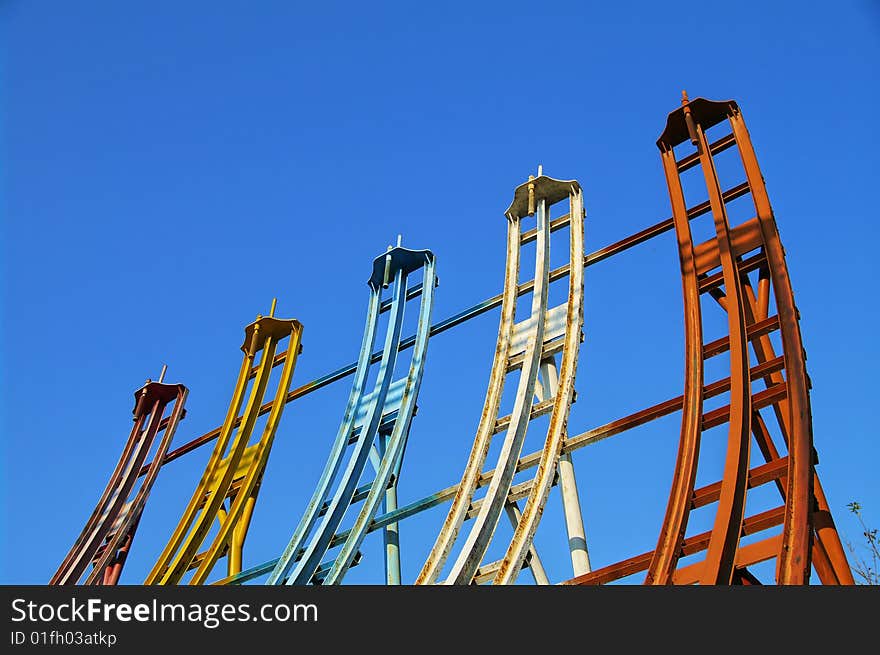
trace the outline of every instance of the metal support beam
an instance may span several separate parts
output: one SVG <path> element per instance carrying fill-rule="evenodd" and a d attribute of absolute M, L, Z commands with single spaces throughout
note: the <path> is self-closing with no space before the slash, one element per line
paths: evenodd
<path fill-rule="evenodd" d="M 572 459 L 570 453 L 563 453 L 560 457 L 557 469 L 558 474 L 569 546 L 574 574 L 576 576 L 589 573 L 591 569 L 580 502 Z M 558 370 L 554 356 L 542 360 L 540 368 L 540 394 L 536 394 L 539 401 L 546 401 L 554 398 L 558 387 Z"/>
<path fill-rule="evenodd" d="M 386 585 L 401 585 L 401 572 L 399 534 L 399 526 L 397 522 L 386 525 L 383 529 L 383 536 L 386 578 Z M 391 483 L 386 490 L 382 505 L 383 514 L 398 510 L 397 487 L 400 467 L 398 466 Z M 371 462 L 378 473 L 380 462 L 385 453 L 390 433 L 384 431 L 380 436 L 378 449 L 374 446 L 371 456 Z"/>
<path fill-rule="evenodd" d="M 529 558 L 527 559 L 528 565 L 536 584 L 541 585 L 550 585 L 549 579 L 541 561 L 533 542 L 529 547 Z M 516 502 L 506 503 L 504 509 L 513 528 L 515 531 L 521 519 L 521 512 Z"/>

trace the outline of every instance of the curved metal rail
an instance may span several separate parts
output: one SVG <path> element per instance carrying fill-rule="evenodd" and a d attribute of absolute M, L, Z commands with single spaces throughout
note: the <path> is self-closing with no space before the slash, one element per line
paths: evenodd
<path fill-rule="evenodd" d="M 694 425 L 694 415 L 699 416 L 699 430 L 684 434 L 672 494 L 673 511 L 667 513 L 658 547 L 672 550 L 675 561 L 706 551 L 712 531 L 684 537 L 669 518 L 683 514 L 682 529 L 690 511 L 720 501 L 722 481 L 687 491 L 697 460 L 692 444 L 698 444 L 702 432 L 728 423 L 732 411 L 730 404 L 706 411 L 700 403 L 731 391 L 731 377 L 705 383 L 701 372 L 704 360 L 728 352 L 732 344 L 729 335 L 704 343 L 700 298 L 707 293 L 719 304 L 728 302 L 720 291 L 724 282 L 723 269 L 713 274 L 688 274 L 689 268 L 703 267 L 711 246 L 694 246 L 686 224 L 713 211 L 709 200 L 687 207 L 676 193 L 676 173 L 699 164 L 699 153 L 674 161 L 670 189 L 675 215 L 582 257 L 583 268 L 599 263 L 677 227 L 685 295 L 686 322 L 686 353 L 685 394 L 562 439 L 558 470 L 561 479 L 565 461 L 575 451 L 681 411 L 683 426 Z M 740 297 L 745 299 L 745 338 L 758 355 L 748 370 L 749 380 L 766 386 L 751 395 L 752 432 L 766 433 L 766 424 L 759 411 L 771 407 L 787 442 L 789 414 L 786 368 L 795 368 L 774 352 L 769 335 L 780 330 L 782 312 L 769 316 L 770 282 L 791 292 L 789 283 L 771 280 L 770 267 L 762 267 L 766 254 L 762 251 L 732 258 L 741 275 L 758 270 L 757 293 L 746 276 L 740 280 Z M 813 470 L 813 528 L 812 563 L 823 583 L 852 584 L 852 578 L 822 490 Z M 746 489 L 774 483 L 785 497 L 788 482 L 789 457 L 780 453 L 766 436 L 757 441 L 766 462 L 747 469 Z M 453 500 L 461 493 L 461 484 L 455 484 L 374 517 L 365 531 L 376 531 Z M 766 203 L 766 194 L 738 110 L 730 116 L 743 158 L 753 169 L 747 173 L 747 181 L 720 193 L 725 204 L 750 192 L 756 194 L 756 202 Z M 587 572 L 580 572 L 568 584 L 603 584 L 648 571 L 658 551 L 651 551 Z M 759 582 L 747 567 L 750 563 L 778 555 L 782 542 L 782 533 L 754 544 L 738 544 L 732 578 L 733 584 L 753 584 Z M 501 293 L 434 325 L 428 335 L 435 335 L 501 305 L 503 317 L 512 311 Z M 773 507 L 742 519 L 741 534 L 745 537 L 783 524 L 786 507 Z M 268 574 L 279 561 L 274 558 L 214 584 L 241 584 Z M 698 581 L 704 571 L 676 564 L 671 567 L 673 583 Z M 547 448 L 518 458 L 515 473 L 539 467 Z M 293 393 L 306 393 L 356 369 L 353 365 L 318 379 Z M 504 292 L 523 295 L 534 289 L 534 280 L 516 285 L 515 276 L 508 275 Z M 495 469 L 477 473 L 473 482 L 462 480 L 477 489 L 487 486 L 496 476 Z M 574 272 L 579 263 L 574 260 L 550 272 L 550 283 Z M 500 563 L 479 569 L 474 581 L 492 581 L 500 569 Z M 733 134 L 708 144 L 713 155 L 735 144 Z M 513 486 L 508 499 L 520 499 L 529 494 L 531 482 Z M 737 226 L 726 230 L 735 249 L 740 247 L 742 235 Z M 478 500 L 466 508 L 464 520 L 475 517 L 482 501 Z M 782 252 L 774 226 L 765 242 Z M 344 542 L 350 533 L 340 532 L 331 539 L 331 548 Z M 522 239 L 537 239 L 537 228 L 524 234 Z M 412 343 L 411 338 L 401 340 L 401 349 Z"/>
<path fill-rule="evenodd" d="M 185 415 L 184 405 L 189 390 L 182 384 L 162 384 L 165 368 L 158 382 L 147 380 L 146 384 L 135 393 L 134 424 L 115 470 L 89 519 L 69 552 L 50 581 L 50 585 L 77 584 L 91 564 L 92 570 L 85 579 L 85 584 L 117 584 L 148 497 L 179 422 Z M 142 466 L 159 433 L 163 432 L 155 455 L 143 481 L 135 494 L 131 497 Z M 166 419 L 165 412 L 170 405 L 172 410 Z"/>
<path fill-rule="evenodd" d="M 358 549 L 379 506 L 390 486 L 396 483 L 423 373 L 436 282 L 435 259 L 431 251 L 404 249 L 399 244 L 374 260 L 372 276 L 368 282 L 370 297 L 362 345 L 354 380 L 347 404 L 327 461 L 311 498 L 287 546 L 271 572 L 266 584 L 340 583 L 349 568 L 359 560 Z M 406 285 L 408 276 L 419 269 L 424 269 L 420 291 L 421 305 L 413 355 L 406 378 L 392 382 L 398 352 L 405 305 L 409 296 Z M 365 393 L 382 303 L 382 291 L 393 283 L 390 315 L 376 381 L 372 392 Z M 348 508 L 359 498 L 365 501 L 351 529 L 347 532 L 341 549 L 332 562 L 321 564 L 326 552 L 339 541 L 336 533 Z M 377 458 L 376 475 L 370 484 L 357 489 L 378 434 L 383 455 Z M 353 445 L 344 468 L 348 445 Z M 333 485 L 341 470 L 341 478 L 333 491 Z"/>
<path fill-rule="evenodd" d="M 778 232 L 752 145 L 736 103 L 685 99 L 682 107 L 671 114 L 659 143 L 674 216 L 583 257 L 582 197 L 578 183 L 552 180 L 539 174 L 518 188 L 508 214 L 508 254 L 503 293 L 429 327 L 431 283 L 426 263 L 425 283 L 408 288 L 387 253 L 374 262 L 374 276 L 384 285 L 396 282 L 390 301 L 372 293 L 359 361 L 285 394 L 281 404 L 352 374 L 355 380 L 340 430 L 315 494 L 282 557 L 242 571 L 237 570 L 215 584 L 238 584 L 269 573 L 272 583 L 338 583 L 359 558 L 358 548 L 367 533 L 384 528 L 390 554 L 389 531 L 407 517 L 452 500 L 452 507 L 416 583 L 436 583 L 466 520 L 476 518 L 445 582 L 511 584 L 526 565 L 540 584 L 549 582 L 532 543 L 550 488 L 559 482 L 570 540 L 584 543 L 572 559 L 576 576 L 566 584 L 603 584 L 643 572 L 653 584 L 760 584 L 749 566 L 776 558 L 779 584 L 807 584 L 812 566 L 824 584 L 854 583 L 815 468 L 810 420 L 809 387 L 797 313 Z M 685 394 L 574 436 L 566 436 L 582 322 L 583 269 L 674 228 L 678 240 L 685 309 Z M 411 414 L 401 423 L 399 416 L 414 408 L 427 338 L 501 306 L 498 341 L 481 422 L 461 482 L 399 508 L 392 490 L 399 475 Z M 682 411 L 681 435 L 668 505 L 655 550 L 590 571 L 569 453 L 676 411 Z M 720 481 L 695 489 L 701 442 L 706 430 L 727 425 L 725 468 Z M 223 426 L 158 459 L 161 465 L 213 439 L 229 442 L 229 430 L 273 409 L 279 401 L 237 413 L 241 398 Z M 747 180 L 723 191 L 713 157 L 736 145 Z M 502 511 L 512 520 L 514 535 L 501 561 L 481 566 Z M 570 264 L 549 271 L 549 232 L 571 223 Z M 543 449 L 523 457 L 520 453 L 531 417 L 552 414 Z M 774 483 L 783 504 L 749 515 L 745 510 L 749 489 Z M 699 165 L 709 199 L 688 208 L 679 174 Z M 707 343 L 702 332 L 708 297 L 724 311 L 728 335 Z M 400 340 L 403 304 L 424 292 L 418 334 Z M 409 377 L 418 369 L 415 385 L 391 381 L 397 352 L 415 346 Z M 520 245 L 536 240 L 536 270 L 534 280 L 518 284 Z M 506 374 L 521 369 L 512 415 L 497 417 Z M 686 533 L 692 510 L 715 504 L 712 530 L 691 536 Z M 568 303 L 547 311 L 547 285 L 570 274 Z M 705 360 L 726 353 L 729 358 L 729 377 L 706 383 Z M 751 194 L 756 217 L 741 223 L 732 221 L 728 203 Z M 700 216 L 711 216 L 714 237 L 695 244 L 690 223 Z M 506 432 L 496 468 L 482 471 L 493 434 Z M 372 353 L 379 313 L 391 313 L 384 348 Z M 530 318 L 515 325 L 516 297 L 533 292 Z M 343 517 L 353 503 L 367 499 L 351 529 L 338 532 Z M 570 215 L 551 221 L 547 206 L 568 196 Z M 711 142 L 705 132 L 727 120 L 733 133 Z M 373 482 L 356 488 L 369 457 L 378 472 Z M 368 368 L 381 361 L 374 393 L 365 393 Z M 783 443 L 774 443 L 764 410 L 771 410 Z M 705 401 L 729 393 L 729 404 L 706 412 Z M 283 352 L 253 368 L 252 375 L 285 361 Z M 673 150 L 689 141 L 697 151 L 678 159 Z M 514 475 L 534 467 L 535 478 L 513 485 Z M 537 227 L 522 233 L 521 218 L 536 214 Z M 752 446 L 757 445 L 764 463 L 751 464 Z M 331 561 L 320 563 L 328 549 L 343 547 Z M 488 486 L 486 497 L 474 500 L 475 490 Z M 343 470 L 345 449 L 353 445 L 353 452 Z M 774 349 L 773 333 L 783 345 L 780 355 Z M 562 352 L 558 382 L 555 355 Z M 522 513 L 516 502 L 527 497 Z M 377 515 L 384 494 L 387 506 Z"/>
<path fill-rule="evenodd" d="M 219 557 L 226 555 L 230 576 L 241 570 L 241 552 L 262 477 L 289 389 L 296 361 L 301 351 L 302 325 L 296 320 L 274 318 L 275 301 L 268 317 L 260 316 L 245 328 L 245 339 L 241 347 L 244 357 L 223 427 L 205 470 L 180 521 L 144 584 L 178 584 L 189 570 L 196 569 L 188 584 L 203 584 Z M 286 355 L 270 413 L 259 441 L 248 446 L 268 384 L 278 343 L 289 337 Z M 254 380 L 238 431 L 232 440 L 232 434 L 249 382 Z M 206 550 L 197 553 L 215 520 L 219 521 L 219 528 Z"/>
<path fill-rule="evenodd" d="M 508 222 L 507 259 L 498 338 L 488 388 L 477 432 L 461 481 L 441 530 L 415 584 L 435 584 L 470 512 L 479 504 L 477 515 L 445 582 L 449 584 L 467 584 L 488 577 L 485 569 L 478 571 L 505 508 L 515 528 L 515 536 L 499 566 L 490 566 L 495 582 L 513 582 L 527 555 L 536 581 L 547 582 L 536 553 L 529 547 L 555 474 L 563 433 L 573 395 L 573 384 L 582 324 L 583 266 L 574 266 L 570 276 L 570 291 L 568 304 L 548 310 L 550 232 L 568 223 L 571 228 L 570 261 L 579 263 L 583 257 L 583 196 L 578 182 L 556 180 L 539 174 L 516 188 L 513 202 L 506 212 Z M 524 514 L 510 499 L 512 483 L 530 419 L 550 411 L 551 420 L 537 475 L 529 493 Z M 530 318 L 515 324 L 521 246 L 533 240 L 537 243 Z M 485 497 L 474 503 L 474 494 L 494 435 L 504 431 L 506 435 Z M 539 399 L 535 399 L 540 367 L 555 368 L 555 352 L 563 351 L 562 379 L 557 389 L 552 389 L 545 378 Z M 500 402 L 507 374 L 517 369 L 520 373 L 511 415 L 498 417 Z M 568 198 L 570 213 L 551 224 L 550 206 Z M 536 215 L 536 229 L 522 233 L 522 218 Z"/>
<path fill-rule="evenodd" d="M 655 550 L 572 579 L 571 584 L 602 584 L 646 570 L 647 584 L 757 584 L 748 566 L 776 558 L 776 584 L 808 584 L 812 563 L 824 584 L 853 584 L 853 579 L 814 467 L 808 379 L 798 317 L 782 247 L 761 172 L 740 111 L 735 101 L 715 102 L 700 98 L 689 101 L 685 93 L 681 107 L 669 115 L 666 128 L 657 143 L 663 161 L 678 242 L 684 294 L 686 359 L 681 436 L 666 514 Z M 696 208 L 687 209 L 680 173 L 697 166 L 702 168 L 715 235 L 703 243 L 694 244 L 691 227 Z M 729 427 L 722 480 L 695 490 L 702 432 L 725 424 Z M 707 344 L 703 341 L 701 301 L 708 294 L 727 314 L 728 336 Z M 738 149 L 747 182 L 722 191 L 714 156 L 734 146 Z M 748 489 L 775 482 L 784 504 L 747 517 L 745 510 Z M 686 538 L 690 511 L 717 502 L 712 530 Z M 704 379 L 704 360 L 725 352 L 729 353 L 730 377 L 707 385 Z M 750 193 L 757 215 L 732 226 L 727 204 Z M 787 452 L 782 454 L 759 410 L 772 407 Z M 703 399 L 729 392 L 729 406 L 704 413 Z M 733 132 L 710 143 L 705 132 L 727 120 Z M 697 151 L 678 160 L 673 149 L 689 141 Z M 765 462 L 750 469 L 752 438 Z M 777 356 L 769 335 L 779 331 L 784 354 Z M 681 559 L 706 551 L 703 559 L 682 565 Z M 741 543 L 746 535 L 762 535 L 763 539 Z M 769 316 L 771 295 L 775 301 L 776 315 Z M 748 274 L 757 272 L 757 293 Z M 750 365 L 750 343 L 756 365 Z"/>
<path fill-rule="evenodd" d="M 553 402 L 547 436 L 525 506 L 515 527 L 513 537 L 494 577 L 493 584 L 513 584 L 525 561 L 552 486 L 559 471 L 563 486 L 572 485 L 571 493 L 576 494 L 572 468 L 567 477 L 562 467 L 570 464 L 561 451 L 571 404 L 574 398 L 574 385 L 580 346 L 583 336 L 583 267 L 575 266 L 571 270 L 565 316 L 565 331 L 562 340 L 561 364 L 557 380 L 545 375 L 542 402 Z M 582 192 L 576 182 L 569 189 L 570 262 L 580 261 L 584 252 L 584 213 Z M 573 508 L 569 502 L 564 504 L 570 533 Z M 545 354 L 541 361 L 546 361 L 546 352 L 559 344 L 545 338 Z M 576 511 L 574 521 L 581 522 L 580 512 Z M 583 528 L 580 524 L 577 537 L 583 538 Z M 585 540 L 581 551 L 586 558 Z M 589 566 L 587 559 L 581 566 Z M 548 341 L 554 345 L 548 349 Z M 579 549 L 575 548 L 575 560 Z M 568 490 L 563 490 L 564 499 Z"/>

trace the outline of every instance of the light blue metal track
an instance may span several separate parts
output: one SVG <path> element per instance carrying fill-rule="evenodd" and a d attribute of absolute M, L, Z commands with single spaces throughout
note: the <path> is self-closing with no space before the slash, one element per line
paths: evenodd
<path fill-rule="evenodd" d="M 358 516 L 330 571 L 322 584 L 336 584 L 340 582 L 351 564 L 388 488 L 392 473 L 399 470 L 421 382 L 427 346 L 435 280 L 435 261 L 432 256 L 425 264 L 422 300 L 418 323 L 416 342 L 409 370 L 396 414 L 396 419 L 370 490 Z"/>
<path fill-rule="evenodd" d="M 370 353 L 373 347 L 379 315 L 379 290 L 371 290 L 367 319 L 355 377 L 350 395 L 339 430 L 333 444 L 326 464 L 304 513 L 287 546 L 265 584 L 279 584 L 285 579 L 298 556 L 304 542 L 320 514 L 326 497 L 343 461 L 343 455 L 353 428 L 356 412 L 361 402 L 369 368 Z"/>
<path fill-rule="evenodd" d="M 307 584 L 314 581 L 339 582 L 351 565 L 393 473 L 399 466 L 414 411 L 424 365 L 436 279 L 434 255 L 428 250 L 413 251 L 399 246 L 374 259 L 373 273 L 369 281 L 370 298 L 363 340 L 350 396 L 328 459 L 312 497 L 284 552 L 277 562 L 266 584 Z M 400 341 L 405 303 L 411 296 L 406 287 L 408 274 L 424 267 L 418 330 L 412 359 L 406 379 L 392 382 Z M 328 567 L 322 560 L 328 549 L 337 543 L 336 532 L 349 506 L 364 497 L 364 487 L 357 488 L 380 428 L 391 435 L 376 476 L 366 493 L 364 504 L 353 529 L 347 531 L 342 551 Z M 389 321 L 375 386 L 370 393 L 364 393 L 371 363 L 380 311 L 388 304 L 381 301 L 382 291 L 393 280 Z M 339 482 L 331 496 L 331 490 L 350 449 L 348 460 Z"/>

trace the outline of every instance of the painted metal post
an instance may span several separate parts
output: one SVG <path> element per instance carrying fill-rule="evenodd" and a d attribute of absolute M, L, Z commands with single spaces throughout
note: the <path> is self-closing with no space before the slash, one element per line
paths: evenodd
<path fill-rule="evenodd" d="M 549 579 L 544 568 L 533 543 L 529 547 L 529 568 L 537 585 L 550 585 Z M 516 502 L 505 504 L 505 512 L 514 530 L 516 530 L 521 518 L 521 512 Z"/>
<path fill-rule="evenodd" d="M 573 463 L 570 453 L 564 453 L 560 456 L 557 470 L 558 474 L 569 546 L 574 574 L 576 576 L 589 573 L 591 568 L 585 535 L 585 531 Z M 557 391 L 558 383 L 558 373 L 555 357 L 550 357 L 542 360 L 540 369 L 541 383 L 541 393 L 538 397 L 540 401 L 545 401 L 554 397 Z"/>
<path fill-rule="evenodd" d="M 386 572 L 386 585 L 401 585 L 401 571 L 399 537 L 399 525 L 395 522 L 385 526 L 383 530 L 384 552 Z M 399 465 L 394 474 L 393 481 L 386 491 L 382 506 L 383 515 L 398 510 L 397 487 L 400 469 Z M 390 432 L 381 432 L 378 450 L 374 445 L 370 458 L 374 468 L 378 471 L 380 462 L 385 453 L 387 441 L 390 436 Z"/>
<path fill-rule="evenodd" d="M 383 533 L 385 550 L 386 578 L 386 585 L 401 585 L 401 568 L 399 534 L 399 524 L 395 522 L 386 526 Z M 393 481 L 386 491 L 384 501 L 384 513 L 391 512 L 398 510 L 397 486 L 400 472 L 400 462 L 394 473 Z M 380 442 L 383 456 L 389 434 L 385 434 Z"/>

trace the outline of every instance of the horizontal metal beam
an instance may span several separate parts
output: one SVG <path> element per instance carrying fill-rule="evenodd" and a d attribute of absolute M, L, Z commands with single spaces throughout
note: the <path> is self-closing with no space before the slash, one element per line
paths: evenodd
<path fill-rule="evenodd" d="M 647 570 L 650 564 L 653 551 L 633 557 L 561 583 L 565 585 L 601 585 Z M 781 506 L 744 519 L 741 535 L 745 536 L 759 532 L 781 524 L 785 507 Z M 683 540 L 682 553 L 685 557 L 701 552 L 708 547 L 711 532 L 705 532 Z"/>
<path fill-rule="evenodd" d="M 569 225 L 570 221 L 570 214 L 567 214 L 551 221 L 550 226 L 550 232 L 553 233 Z M 534 228 L 522 233 L 520 239 L 520 245 L 525 245 L 534 241 L 537 239 L 537 228 Z"/>
<path fill-rule="evenodd" d="M 631 248 L 672 229 L 673 219 L 669 218 L 587 255 L 583 258 L 583 266 L 588 267 Z M 500 306 L 503 295 L 498 294 L 438 323 L 430 328 L 429 337 L 439 334 Z M 289 392 L 286 402 L 294 400 L 353 374 L 357 364 L 354 362 L 305 384 Z M 217 438 L 221 428 L 216 428 L 167 454 L 161 464 L 166 464 Z M 723 197 L 726 203 L 745 194 L 748 190 L 748 183 L 742 183 L 724 192 Z M 688 210 L 689 220 L 709 212 L 710 208 L 708 200 Z M 549 275 L 549 281 L 554 282 L 567 276 L 571 266 L 567 264 L 551 271 Z M 517 292 L 518 297 L 524 295 L 533 289 L 535 281 L 529 281 L 519 285 Z M 415 342 L 415 335 L 400 340 L 399 351 L 411 348 Z M 422 290 L 416 285 L 407 291 L 407 297 L 415 297 Z M 371 357 L 370 363 L 378 362 L 381 357 L 381 352 L 377 350 Z M 269 411 L 271 404 L 266 403 L 260 410 L 259 416 Z M 150 464 L 146 464 L 141 470 L 139 475 L 144 475 Z M 282 358 L 287 353 L 280 353 L 275 359 Z M 234 424 L 236 426 L 241 422 L 238 418 Z"/>
<path fill-rule="evenodd" d="M 683 396 L 679 396 L 635 413 L 565 439 L 562 448 L 562 454 L 566 454 L 680 410 L 683 404 Z M 455 484 L 397 509 L 376 517 L 370 524 L 367 533 L 398 522 L 449 501 L 455 496 L 459 485 Z M 271 571 L 277 562 L 276 558 L 213 584 L 239 584 L 259 577 Z M 754 408 L 758 409 L 778 401 L 784 394 L 784 384 L 778 384 L 770 388 L 754 394 Z M 783 369 L 784 359 L 782 356 L 755 366 L 750 371 L 750 378 L 755 379 Z M 704 414 L 706 428 L 721 424 L 729 413 L 729 406 L 725 406 Z M 704 386 L 704 398 L 714 397 L 729 390 L 730 379 L 726 378 Z M 774 478 L 778 464 L 772 462 L 753 471 L 757 485 Z M 516 466 L 516 473 L 535 468 L 540 462 L 541 452 L 534 452 L 519 459 Z M 533 481 L 526 481 L 512 488 L 509 500 L 519 499 L 521 494 L 529 488 Z M 494 469 L 482 473 L 477 482 L 477 488 L 487 486 L 495 473 Z M 330 544 L 331 548 L 345 541 L 348 535 L 347 531 L 335 536 Z M 472 517 L 481 501 L 477 501 L 468 513 L 468 518 Z M 713 497 L 710 490 L 707 497 Z M 703 498 L 702 504 L 709 502 Z"/>
<path fill-rule="evenodd" d="M 731 133 L 710 144 L 709 150 L 713 156 L 735 145 L 736 143 L 735 135 Z M 695 152 L 683 158 L 676 163 L 677 168 L 679 173 L 683 172 L 700 164 L 700 152 Z"/>

